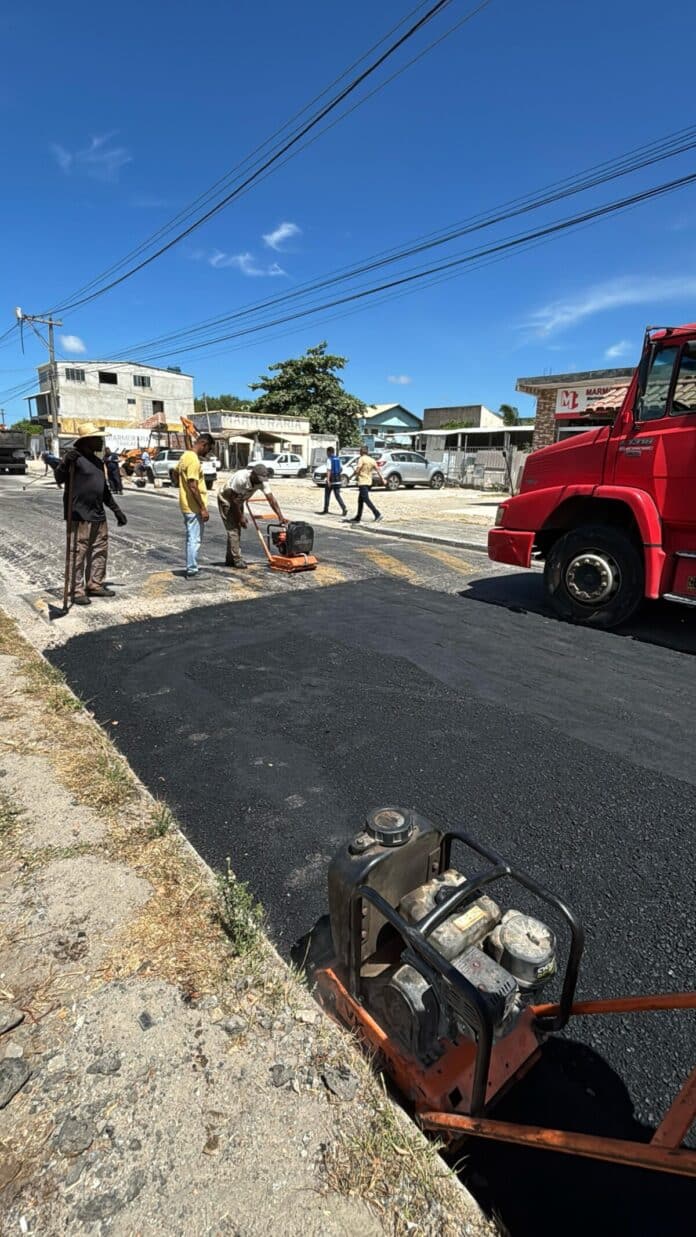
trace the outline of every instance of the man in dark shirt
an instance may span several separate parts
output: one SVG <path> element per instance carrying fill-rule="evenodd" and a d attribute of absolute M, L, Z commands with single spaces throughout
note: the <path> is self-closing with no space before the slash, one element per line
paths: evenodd
<path fill-rule="evenodd" d="M 82 434 L 65 454 L 55 471 L 56 480 L 64 485 L 64 519 L 68 519 L 68 497 L 70 490 L 72 497 L 72 598 L 76 605 L 90 605 L 92 597 L 110 597 L 116 594 L 105 585 L 108 546 L 108 535 L 105 505 L 111 508 L 120 527 L 127 523 L 126 516 L 117 505 L 107 484 L 103 462 L 97 453 L 103 449 L 104 441 L 96 425 L 84 422 Z M 72 472 L 72 487 L 69 481 Z"/>

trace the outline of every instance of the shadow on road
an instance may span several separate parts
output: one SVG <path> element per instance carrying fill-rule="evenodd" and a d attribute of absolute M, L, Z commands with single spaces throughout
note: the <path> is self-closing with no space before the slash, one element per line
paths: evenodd
<path fill-rule="evenodd" d="M 631 621 L 607 635 L 625 637 L 688 654 L 696 654 L 696 615 L 686 607 L 664 602 L 646 602 Z M 530 613 L 549 618 L 556 622 L 561 622 L 545 602 L 541 575 L 533 572 L 479 578 L 472 581 L 467 588 L 458 593 L 464 599 L 500 606 L 517 613 Z"/>

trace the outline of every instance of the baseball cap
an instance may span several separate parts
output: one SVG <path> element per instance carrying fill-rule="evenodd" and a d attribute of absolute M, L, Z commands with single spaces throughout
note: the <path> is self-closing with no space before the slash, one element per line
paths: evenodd
<path fill-rule="evenodd" d="M 268 470 L 266 466 L 260 463 L 253 463 L 251 466 L 252 471 L 260 478 L 268 478 Z"/>

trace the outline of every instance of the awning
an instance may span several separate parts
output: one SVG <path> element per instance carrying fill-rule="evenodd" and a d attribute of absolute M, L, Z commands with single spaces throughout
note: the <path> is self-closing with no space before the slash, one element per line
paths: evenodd
<path fill-rule="evenodd" d="M 614 413 L 618 412 L 624 401 L 627 392 L 629 388 L 629 384 L 612 387 L 601 396 L 587 406 L 586 415 L 592 415 L 598 413 Z"/>

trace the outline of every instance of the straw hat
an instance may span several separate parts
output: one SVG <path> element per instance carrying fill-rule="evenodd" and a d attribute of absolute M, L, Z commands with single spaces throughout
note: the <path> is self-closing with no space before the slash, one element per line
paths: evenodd
<path fill-rule="evenodd" d="M 98 437 L 103 439 L 105 430 L 92 422 L 86 421 L 81 424 L 80 428 L 81 432 L 74 440 L 73 445 L 76 446 L 86 439 Z"/>

